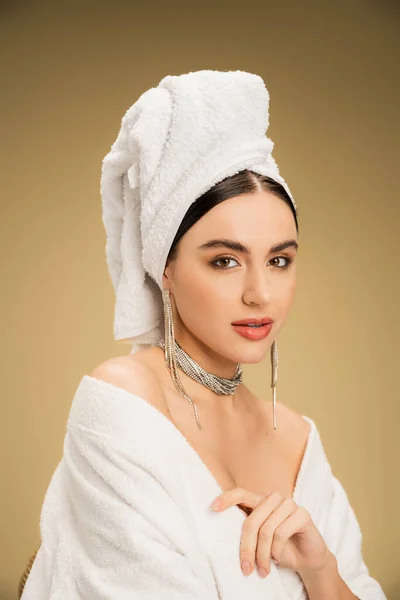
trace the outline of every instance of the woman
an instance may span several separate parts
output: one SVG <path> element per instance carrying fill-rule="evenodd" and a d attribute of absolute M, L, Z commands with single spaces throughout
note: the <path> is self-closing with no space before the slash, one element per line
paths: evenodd
<path fill-rule="evenodd" d="M 157 87 L 147 91 L 124 117 L 119 136 L 104 161 L 102 178 L 103 218 L 107 233 L 107 259 L 117 298 L 114 328 L 115 338 L 132 342 L 132 353 L 104 361 L 80 381 L 69 416 L 63 456 L 47 492 L 41 518 L 42 542 L 22 598 L 145 599 L 241 599 L 380 600 L 386 598 L 378 582 L 370 576 L 361 553 L 362 534 L 344 489 L 332 473 L 314 421 L 276 401 L 277 337 L 286 319 L 294 297 L 298 243 L 297 206 L 271 155 L 273 143 L 264 136 L 268 121 L 268 94 L 260 77 L 244 72 L 201 71 L 163 79 Z M 259 363 L 271 352 L 273 398 L 270 404 L 254 396 L 242 380 L 242 363 Z M 218 511 L 210 505 L 218 497 L 222 503 Z"/>

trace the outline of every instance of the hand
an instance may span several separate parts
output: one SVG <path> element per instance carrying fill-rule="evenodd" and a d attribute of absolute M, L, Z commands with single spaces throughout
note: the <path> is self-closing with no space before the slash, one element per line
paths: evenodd
<path fill-rule="evenodd" d="M 282 567 L 289 568 L 301 574 L 311 575 L 327 567 L 333 556 L 307 510 L 297 505 L 292 498 L 286 498 L 276 491 L 265 497 L 238 487 L 235 487 L 222 493 L 218 498 L 221 502 L 221 506 L 218 510 L 223 510 L 234 505 L 241 505 L 252 509 L 243 526 L 240 548 L 240 560 L 245 574 L 248 575 L 252 572 L 255 561 L 259 569 L 264 568 L 266 572 L 264 577 L 270 572 L 270 560 Z M 243 567 L 244 560 L 250 564 L 250 568 L 246 571 Z"/>

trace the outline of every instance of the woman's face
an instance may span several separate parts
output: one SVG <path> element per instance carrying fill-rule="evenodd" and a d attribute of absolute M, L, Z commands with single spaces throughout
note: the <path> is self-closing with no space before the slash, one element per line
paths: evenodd
<path fill-rule="evenodd" d="M 177 259 L 166 267 L 163 278 L 164 289 L 169 287 L 173 310 L 175 338 L 204 368 L 221 376 L 232 377 L 237 363 L 257 363 L 263 359 L 283 326 L 293 300 L 296 281 L 296 248 L 292 246 L 280 251 L 270 251 L 273 246 L 291 240 L 297 242 L 297 234 L 294 218 L 290 208 L 284 201 L 268 191 L 259 191 L 228 199 L 218 204 L 193 225 L 180 240 Z M 269 317 L 274 321 L 269 335 L 261 340 L 254 341 L 241 336 L 232 326 L 232 322 L 249 318 L 258 318 Z M 222 239 L 239 242 L 248 248 L 249 254 L 226 247 L 200 248 L 208 241 Z"/>

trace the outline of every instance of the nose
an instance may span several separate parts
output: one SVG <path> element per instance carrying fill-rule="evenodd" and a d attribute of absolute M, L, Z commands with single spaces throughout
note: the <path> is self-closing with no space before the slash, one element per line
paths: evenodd
<path fill-rule="evenodd" d="M 249 272 L 245 282 L 245 288 L 243 294 L 243 301 L 247 304 L 255 304 L 260 306 L 267 305 L 271 302 L 272 296 L 272 287 L 264 267 L 264 269 L 255 269 L 251 272 Z"/>

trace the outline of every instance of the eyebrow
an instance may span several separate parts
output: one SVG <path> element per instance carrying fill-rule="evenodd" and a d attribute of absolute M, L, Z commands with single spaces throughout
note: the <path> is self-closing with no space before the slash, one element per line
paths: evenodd
<path fill-rule="evenodd" d="M 250 248 L 240 242 L 232 240 L 221 238 L 223 239 L 216 239 L 210 240 L 203 244 L 197 247 L 201 250 L 207 250 L 213 248 L 219 248 L 224 247 L 243 254 L 250 255 L 251 253 Z M 282 251 L 288 248 L 298 249 L 298 243 L 293 239 L 289 239 L 275 245 L 270 248 L 270 252 L 274 253 Z"/>

